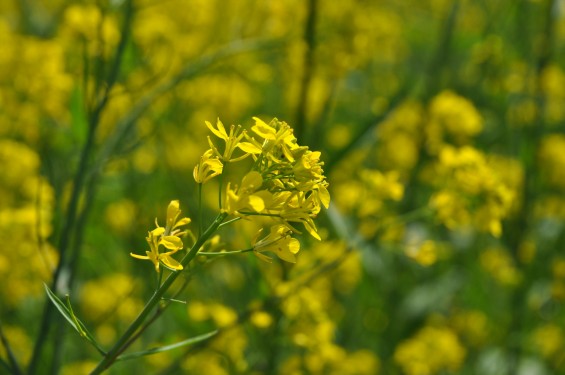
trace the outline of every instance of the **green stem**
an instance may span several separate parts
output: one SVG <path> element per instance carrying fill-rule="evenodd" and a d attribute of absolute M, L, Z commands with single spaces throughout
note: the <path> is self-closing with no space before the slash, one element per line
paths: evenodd
<path fill-rule="evenodd" d="M 203 224 L 202 217 L 202 183 L 198 183 L 198 221 L 199 219 L 198 228 L 198 236 L 199 238 L 202 234 L 202 222 Z"/>
<path fill-rule="evenodd" d="M 223 256 L 228 255 L 245 253 L 250 252 L 254 250 L 254 248 L 247 248 L 249 249 L 237 250 L 233 251 L 215 252 L 198 252 L 198 255 L 211 256 Z"/>
<path fill-rule="evenodd" d="M 226 225 L 228 225 L 234 222 L 238 221 L 242 219 L 242 217 L 237 217 L 235 218 L 222 223 L 220 226 L 220 228 Z"/>
<path fill-rule="evenodd" d="M 132 343 L 130 339 L 142 325 L 151 312 L 157 305 L 161 301 L 163 296 L 182 272 L 172 272 L 166 279 L 159 289 L 153 295 L 135 320 L 131 324 L 105 356 L 91 373 L 91 375 L 99 374 L 111 366 L 115 362 L 117 357 Z M 196 255 L 201 247 L 213 234 L 227 216 L 227 213 L 220 213 L 203 234 L 195 243 L 187 254 L 181 261 L 182 266 L 186 268 Z"/>
<path fill-rule="evenodd" d="M 250 216 L 260 216 L 277 217 L 281 217 L 281 215 L 279 214 L 258 213 L 256 212 L 245 212 L 239 211 L 240 214 Z"/>

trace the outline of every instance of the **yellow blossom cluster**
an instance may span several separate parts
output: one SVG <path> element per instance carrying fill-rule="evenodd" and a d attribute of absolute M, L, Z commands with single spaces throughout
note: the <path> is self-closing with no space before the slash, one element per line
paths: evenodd
<path fill-rule="evenodd" d="M 274 221 L 267 235 L 260 239 L 260 231 L 253 242 L 254 253 L 262 259 L 269 260 L 262 253 L 272 252 L 285 261 L 296 262 L 295 254 L 299 251 L 299 242 L 290 236 L 294 233 L 301 233 L 292 225 L 300 223 L 312 237 L 321 240 L 313 220 L 320 213 L 321 206 L 328 207 L 331 198 L 327 189 L 328 184 L 323 173 L 323 163 L 320 159 L 321 153 L 297 144 L 292 128 L 285 122 L 274 119 L 268 124 L 255 116 L 255 123 L 251 128 L 252 135 L 240 126 L 231 125 L 228 132 L 222 122 L 218 120 L 215 128 L 211 123 L 206 122 L 208 129 L 223 143 L 222 147 L 216 145 L 212 139 L 208 138 L 210 149 L 206 150 L 192 172 L 195 180 L 198 184 L 204 184 L 217 176 L 222 176 L 229 164 L 241 161 L 250 157 L 252 164 L 249 172 L 244 175 L 239 184 L 227 183 L 223 195 L 221 212 L 241 218 L 268 217 Z"/>
<path fill-rule="evenodd" d="M 431 177 L 438 189 L 431 198 L 430 205 L 437 213 L 438 220 L 451 229 L 472 226 L 480 231 L 487 232 L 496 237 L 500 236 L 502 232 L 502 221 L 508 214 L 515 196 L 514 192 L 505 185 L 489 165 L 486 158 L 480 151 L 469 146 L 458 148 L 446 146 L 441 149 L 435 169 Z"/>
<path fill-rule="evenodd" d="M 5 287 L 1 289 L 0 294 L 6 306 L 16 306 L 27 299 L 42 293 L 41 281 L 47 282 L 50 278 L 50 273 L 56 265 L 57 259 L 56 250 L 46 241 L 52 232 L 53 201 L 54 195 L 52 188 L 43 176 L 39 174 L 40 159 L 38 154 L 26 145 L 9 139 L 0 138 L 0 163 L 6 167 L 0 177 L 0 235 L 5 251 L 0 252 L 0 276 L 5 282 Z M 17 266 L 26 263 L 26 267 Z"/>
<path fill-rule="evenodd" d="M 433 98 L 429 108 L 429 121 L 426 127 L 426 131 L 427 147 L 431 153 L 438 152 L 442 144 L 447 141 L 458 146 L 468 144 L 471 139 L 482 131 L 483 127 L 483 119 L 475 107 L 469 100 L 450 91 L 443 91 Z"/>
<path fill-rule="evenodd" d="M 448 327 L 444 326 L 426 325 L 412 337 L 404 341 L 395 349 L 394 356 L 394 360 L 400 367 L 405 375 L 430 375 L 448 371 L 455 373 L 462 365 L 466 355 L 466 350 L 462 345 L 456 333 Z"/>

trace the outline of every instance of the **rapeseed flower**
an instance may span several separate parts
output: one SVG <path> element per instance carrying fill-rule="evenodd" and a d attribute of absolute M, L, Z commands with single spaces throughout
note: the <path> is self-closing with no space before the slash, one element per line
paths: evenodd
<path fill-rule="evenodd" d="M 150 251 L 146 251 L 146 256 L 130 253 L 131 256 L 138 259 L 150 260 L 154 265 L 156 272 L 160 272 L 160 265 L 161 263 L 168 268 L 174 270 L 182 270 L 183 266 L 171 256 L 183 248 L 183 243 L 180 237 L 187 233 L 187 231 L 182 231 L 179 227 L 189 224 L 191 220 L 186 217 L 179 220 L 180 212 L 179 203 L 178 199 L 170 202 L 167 211 L 166 227 L 160 227 L 156 218 L 156 224 L 157 228 L 148 232 L 146 239 L 150 247 Z M 160 252 L 160 245 L 169 251 Z"/>
<path fill-rule="evenodd" d="M 214 150 L 209 149 L 201 156 L 199 164 L 195 166 L 193 172 L 193 176 L 196 182 L 201 184 L 205 183 L 214 177 L 220 175 L 223 170 L 223 165 L 220 159 L 214 156 Z"/>

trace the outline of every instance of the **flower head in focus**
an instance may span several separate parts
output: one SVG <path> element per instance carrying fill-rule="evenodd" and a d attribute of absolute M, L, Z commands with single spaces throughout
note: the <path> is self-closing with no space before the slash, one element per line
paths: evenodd
<path fill-rule="evenodd" d="M 201 156 L 199 164 L 195 166 L 193 172 L 193 176 L 196 182 L 201 184 L 205 183 L 214 177 L 220 175 L 223 170 L 223 165 L 220 159 L 214 156 L 214 151 L 211 149 L 209 149 Z"/>
<path fill-rule="evenodd" d="M 179 207 L 179 200 L 170 201 L 167 211 L 166 227 L 160 227 L 156 219 L 156 228 L 148 232 L 146 239 L 151 250 L 146 251 L 146 256 L 130 253 L 131 256 L 138 259 L 150 260 L 154 265 L 156 272 L 160 272 L 160 265 L 162 263 L 166 267 L 173 270 L 182 270 L 183 266 L 170 255 L 172 255 L 182 249 L 184 245 L 180 237 L 187 233 L 179 228 L 190 223 L 190 219 L 186 217 L 179 219 L 181 211 Z M 166 250 L 160 251 L 162 245 Z"/>
<path fill-rule="evenodd" d="M 262 232 L 262 228 L 258 233 L 253 243 L 253 251 L 256 256 L 263 260 L 270 262 L 270 258 L 264 255 L 263 252 L 267 251 L 275 253 L 282 260 L 292 263 L 296 263 L 296 255 L 300 249 L 300 244 L 298 240 L 291 237 L 292 231 L 284 225 L 279 224 L 271 226 L 269 235 L 259 240 L 258 239 Z"/>
<path fill-rule="evenodd" d="M 206 121 L 206 125 L 213 134 L 225 142 L 225 147 L 222 154 L 208 136 L 208 140 L 209 144 L 215 155 L 223 161 L 226 162 L 236 162 L 242 160 L 248 156 L 249 156 L 249 145 L 245 142 L 241 142 L 242 139 L 246 134 L 245 130 L 242 131 L 241 126 L 231 125 L 229 135 L 222 123 L 218 118 L 217 123 L 217 128 L 214 128 L 210 122 Z M 245 152 L 243 155 L 233 158 L 233 154 L 237 147 Z"/>

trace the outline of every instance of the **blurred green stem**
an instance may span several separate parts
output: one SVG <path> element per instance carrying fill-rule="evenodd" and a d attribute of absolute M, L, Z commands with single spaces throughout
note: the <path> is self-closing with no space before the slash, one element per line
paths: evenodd
<path fill-rule="evenodd" d="M 317 0 L 308 0 L 308 4 L 305 28 L 303 37 L 306 47 L 303 65 L 302 78 L 296 113 L 296 118 L 294 126 L 294 135 L 300 140 L 305 131 L 306 113 L 308 106 L 308 95 L 313 74 L 315 42 L 315 28 L 317 16 Z"/>
<path fill-rule="evenodd" d="M 0 321 L 0 340 L 5 350 L 7 358 L 9 362 L 9 366 L 6 364 L 9 368 L 9 370 L 12 374 L 17 375 L 23 374 L 15 357 L 7 339 L 4 334 L 1 323 Z"/>
<path fill-rule="evenodd" d="M 55 293 L 59 293 L 62 287 L 69 288 L 70 284 L 61 285 L 61 276 L 63 272 L 69 270 L 68 253 L 71 239 L 78 224 L 78 213 L 80 197 L 84 187 L 89 168 L 89 162 L 95 147 L 95 136 L 102 113 L 108 103 L 110 92 L 117 80 L 125 48 L 128 38 L 133 10 L 132 0 L 126 2 L 126 12 L 120 41 L 106 81 L 104 90 L 99 100 L 90 113 L 88 120 L 88 132 L 85 143 L 82 149 L 78 166 L 73 183 L 73 187 L 59 243 L 59 261 L 52 280 L 51 288 Z M 42 315 L 42 319 L 27 373 L 34 374 L 37 370 L 44 345 L 50 330 L 54 307 L 49 299 L 46 299 Z M 58 359 L 62 351 L 62 339 L 64 335 L 57 335 L 58 345 L 55 345 L 51 371 L 56 373 L 58 369 Z M 79 251 L 74 248 L 74 252 Z"/>
<path fill-rule="evenodd" d="M 119 355 L 127 349 L 133 342 L 131 339 L 138 331 L 153 310 L 162 299 L 164 295 L 182 272 L 172 272 L 166 279 L 158 290 L 154 293 L 141 312 L 115 344 L 107 353 L 107 355 L 101 360 L 97 366 L 91 373 L 91 375 L 100 374 L 114 363 Z M 186 268 L 190 262 L 194 259 L 202 245 L 213 235 L 227 216 L 227 213 L 220 213 L 203 234 L 195 243 L 187 254 L 181 261 L 182 266 Z"/>

